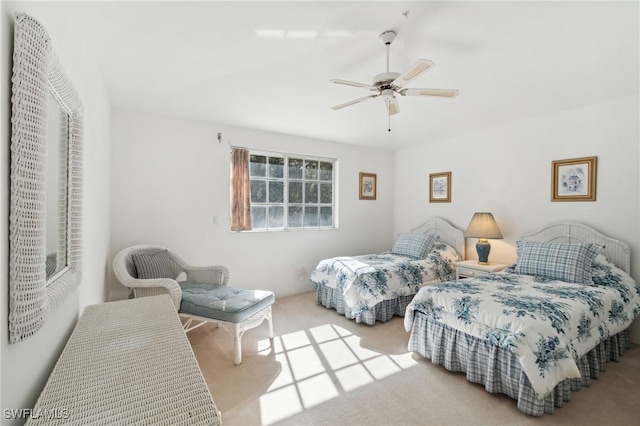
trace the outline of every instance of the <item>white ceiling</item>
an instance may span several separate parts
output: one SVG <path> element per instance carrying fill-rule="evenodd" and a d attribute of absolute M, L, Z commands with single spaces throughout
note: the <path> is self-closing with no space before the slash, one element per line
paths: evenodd
<path fill-rule="evenodd" d="M 327 2 L 208 2 L 144 2 L 90 3 L 81 8 L 97 48 L 110 98 L 115 106 L 206 120 L 216 123 L 390 149 L 420 144 L 628 95 L 639 95 L 639 31 L 638 2 Z M 460 95 L 455 99 L 399 97 L 400 113 L 391 119 L 392 132 L 387 132 L 387 117 L 383 100 L 378 98 L 336 111 L 329 107 L 368 95 L 366 89 L 330 84 L 332 77 L 370 84 L 373 75 L 386 71 L 386 51 L 378 35 L 387 29 L 398 33 L 391 47 L 390 71 L 402 72 L 421 57 L 433 60 L 437 66 L 414 80 L 406 87 L 459 89 Z M 286 36 L 279 38 L 258 37 L 255 30 L 281 30 Z M 289 31 L 317 32 L 313 38 L 288 38 Z M 338 31 L 349 35 L 330 35 Z"/>

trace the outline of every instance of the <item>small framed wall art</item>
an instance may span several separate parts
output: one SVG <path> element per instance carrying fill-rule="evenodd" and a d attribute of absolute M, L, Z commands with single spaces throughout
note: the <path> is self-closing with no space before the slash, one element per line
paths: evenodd
<path fill-rule="evenodd" d="M 451 172 L 444 172 L 440 173 L 434 173 L 429 175 L 430 186 L 429 199 L 430 202 L 451 202 Z"/>
<path fill-rule="evenodd" d="M 359 177 L 359 200 L 376 200 L 376 196 L 377 184 L 376 180 L 377 178 L 376 174 L 360 172 Z"/>
<path fill-rule="evenodd" d="M 552 162 L 552 194 L 551 201 L 596 201 L 596 185 L 597 157 L 592 157 L 586 157 L 562 160 L 557 160 Z"/>

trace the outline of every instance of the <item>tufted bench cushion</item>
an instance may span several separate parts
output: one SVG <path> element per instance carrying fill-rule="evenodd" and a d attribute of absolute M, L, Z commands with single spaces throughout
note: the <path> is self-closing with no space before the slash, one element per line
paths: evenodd
<path fill-rule="evenodd" d="M 233 323 L 239 323 L 245 320 L 274 303 L 275 299 L 274 293 L 269 291 L 239 289 L 225 285 L 211 290 L 211 285 L 195 282 L 186 281 L 179 283 L 182 290 L 182 298 L 180 312 Z"/>

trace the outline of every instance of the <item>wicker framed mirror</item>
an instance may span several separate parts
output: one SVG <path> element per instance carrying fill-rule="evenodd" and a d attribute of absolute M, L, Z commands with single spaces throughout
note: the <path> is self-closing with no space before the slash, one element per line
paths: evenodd
<path fill-rule="evenodd" d="M 35 334 L 81 280 L 82 144 L 82 107 L 74 87 L 65 74 L 51 46 L 51 41 L 46 30 L 37 20 L 26 14 L 18 14 L 15 21 L 12 88 L 11 183 L 10 215 L 9 306 L 9 336 L 11 342 L 17 342 Z M 55 267 L 47 273 L 47 251 Z M 47 231 L 47 216 L 56 225 L 53 231 Z M 47 157 L 56 154 L 61 155 L 51 163 L 47 164 Z M 58 168 L 53 176 L 47 174 L 47 168 Z M 46 186 L 52 186 L 57 189 L 50 195 Z M 51 185 L 46 179 L 56 179 L 58 184 Z M 50 241 L 47 249 L 47 232 Z"/>

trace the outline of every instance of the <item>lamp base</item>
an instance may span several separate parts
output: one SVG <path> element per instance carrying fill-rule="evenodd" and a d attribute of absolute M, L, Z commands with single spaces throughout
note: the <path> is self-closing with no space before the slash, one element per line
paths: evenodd
<path fill-rule="evenodd" d="M 487 239 L 479 239 L 476 245 L 476 249 L 478 256 L 478 264 L 489 264 L 488 259 L 489 254 L 491 249 L 491 247 Z"/>

